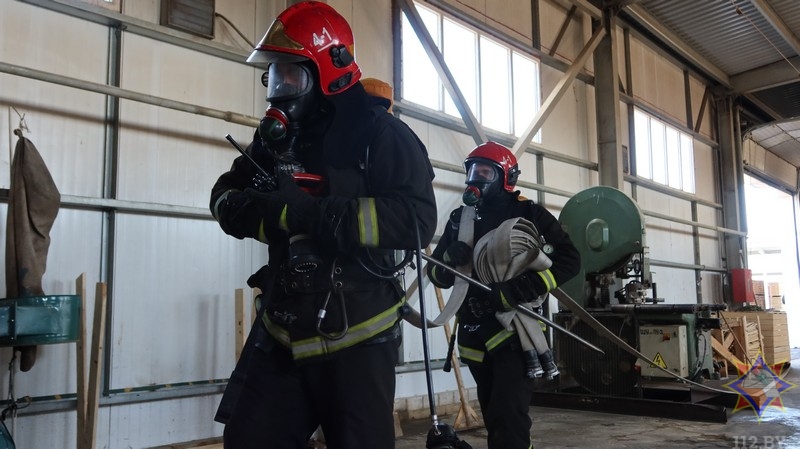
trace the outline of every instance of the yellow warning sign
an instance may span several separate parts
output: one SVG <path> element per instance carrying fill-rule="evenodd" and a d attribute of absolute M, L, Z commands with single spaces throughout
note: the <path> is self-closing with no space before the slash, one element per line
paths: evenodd
<path fill-rule="evenodd" d="M 658 366 L 664 369 L 667 369 L 667 366 L 662 356 L 659 351 L 659 353 L 656 353 L 655 357 L 653 359 L 653 363 L 654 361 L 655 365 L 651 364 L 650 367 Z"/>

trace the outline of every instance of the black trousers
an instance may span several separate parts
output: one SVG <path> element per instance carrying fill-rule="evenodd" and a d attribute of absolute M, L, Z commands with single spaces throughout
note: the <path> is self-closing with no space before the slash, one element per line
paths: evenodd
<path fill-rule="evenodd" d="M 530 432 L 532 421 L 529 415 L 529 411 L 533 390 L 533 381 L 525 377 L 525 366 L 521 352 L 516 345 L 506 345 L 491 354 L 487 353 L 482 364 L 470 364 L 469 369 L 476 382 L 478 398 L 488 435 L 488 449 L 528 449 L 532 447 Z"/>
<path fill-rule="evenodd" d="M 395 445 L 393 411 L 395 388 L 395 367 L 398 360 L 398 339 L 380 343 L 364 344 L 344 350 L 329 360 L 301 365 L 295 364 L 288 349 L 276 344 L 259 347 L 254 350 L 248 365 L 243 388 L 224 430 L 224 448 L 229 449 L 306 449 L 310 437 L 319 424 L 322 428 L 328 449 L 362 449 L 370 448 L 393 449 Z"/>

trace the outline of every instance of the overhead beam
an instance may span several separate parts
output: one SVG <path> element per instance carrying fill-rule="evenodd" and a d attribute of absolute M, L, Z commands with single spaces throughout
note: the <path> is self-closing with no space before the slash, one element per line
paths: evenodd
<path fill-rule="evenodd" d="M 775 120 L 780 120 L 788 118 L 776 111 L 770 106 L 760 100 L 752 94 L 744 94 L 743 96 L 758 107 L 765 113 L 771 116 Z"/>
<path fill-rule="evenodd" d="M 795 54 L 800 54 L 800 40 L 791 30 L 775 11 L 763 0 L 749 0 L 753 5 L 780 35 L 793 50 Z"/>
<path fill-rule="evenodd" d="M 81 1 L 69 0 L 19 0 L 26 3 L 95 23 L 111 27 L 119 27 L 128 32 L 155 40 L 246 65 L 247 52 L 203 38 L 154 24 L 138 18 L 126 15 Z"/>
<path fill-rule="evenodd" d="M 794 56 L 787 60 L 783 60 L 741 73 L 730 78 L 733 91 L 741 94 L 754 92 L 800 81 L 800 73 L 797 72 L 800 67 L 800 56 Z"/>
<path fill-rule="evenodd" d="M 570 2 L 584 12 L 592 16 L 592 18 L 598 19 L 602 18 L 602 13 L 601 9 L 597 7 L 588 0 L 570 0 Z"/>
<path fill-rule="evenodd" d="M 728 75 L 690 47 L 676 35 L 665 27 L 649 14 L 639 5 L 631 5 L 625 8 L 625 12 L 634 20 L 670 48 L 686 59 L 692 64 L 722 85 L 731 89 L 731 83 Z"/>

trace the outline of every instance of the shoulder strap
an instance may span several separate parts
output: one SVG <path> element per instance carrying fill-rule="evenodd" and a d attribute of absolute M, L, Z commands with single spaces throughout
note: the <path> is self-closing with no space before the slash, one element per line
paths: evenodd
<path fill-rule="evenodd" d="M 367 191 L 369 194 L 370 190 L 369 178 L 370 160 L 370 148 L 374 139 L 378 132 L 385 124 L 387 118 L 391 116 L 388 112 L 387 108 L 379 104 L 377 104 L 372 106 L 370 110 L 372 125 L 369 133 L 369 137 L 366 140 L 367 144 L 365 148 L 363 159 L 359 159 L 359 171 L 363 174 Z"/>

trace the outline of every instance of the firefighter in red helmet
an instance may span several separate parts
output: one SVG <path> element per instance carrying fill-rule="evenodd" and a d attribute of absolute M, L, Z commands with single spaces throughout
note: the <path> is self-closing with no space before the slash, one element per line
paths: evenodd
<path fill-rule="evenodd" d="M 538 232 L 537 247 L 551 263 L 538 269 L 528 269 L 513 277 L 489 284 L 493 289 L 490 293 L 470 284 L 457 315 L 456 329 L 460 358 L 468 366 L 477 386 L 478 398 L 487 431 L 488 449 L 528 449 L 533 446 L 530 434 L 532 422 L 528 413 L 533 391 L 533 378 L 546 376 L 552 378 L 559 374 L 548 346 L 528 350 L 523 343 L 520 330 L 502 322 L 501 317 L 520 303 L 535 308 L 541 307 L 549 292 L 578 273 L 580 266 L 580 254 L 553 215 L 542 206 L 524 198 L 515 189 L 520 172 L 516 158 L 507 148 L 495 142 L 487 142 L 476 147 L 465 160 L 466 187 L 462 197 L 464 205 L 453 211 L 432 256 L 454 267 L 467 267 L 468 274 L 479 280 L 482 259 L 478 254 L 483 237 L 499 228 L 506 220 L 521 218 L 530 221 Z M 440 288 L 451 288 L 456 280 L 453 273 L 436 264 L 429 264 L 427 269 L 430 280 Z"/>
<path fill-rule="evenodd" d="M 401 315 L 406 296 L 396 274 L 403 261 L 394 260 L 398 250 L 413 250 L 432 241 L 437 216 L 432 184 L 433 172 L 424 146 L 410 128 L 387 111 L 386 101 L 367 94 L 360 81 L 361 73 L 355 59 L 352 29 L 340 14 L 324 2 L 306 1 L 290 6 L 276 18 L 247 61 L 263 67 L 269 107 L 244 155 L 235 159 L 230 170 L 219 177 L 211 192 L 210 209 L 223 231 L 235 237 L 256 239 L 268 245 L 269 262 L 248 279 L 248 284 L 264 292 L 258 297 L 258 316 L 214 418 L 225 423 L 224 442 L 226 449 L 256 448 L 293 449 L 304 447 L 317 427 L 321 426 L 329 448 L 394 448 L 393 410 Z"/>

